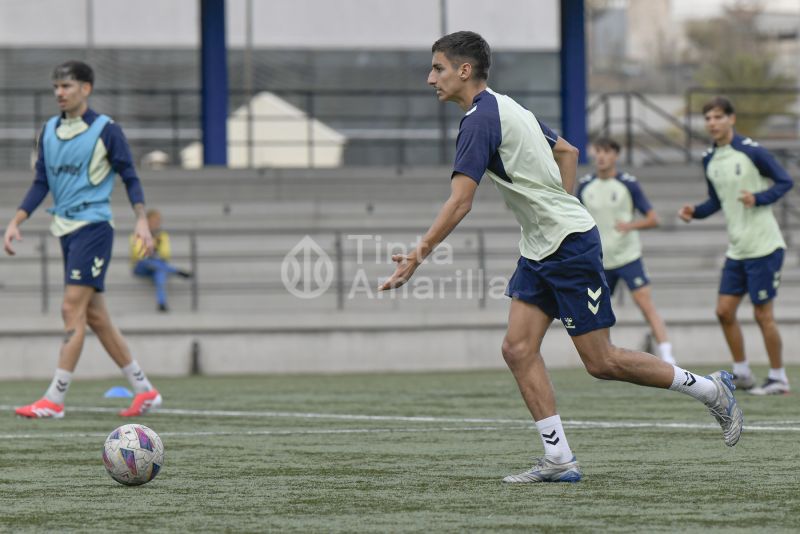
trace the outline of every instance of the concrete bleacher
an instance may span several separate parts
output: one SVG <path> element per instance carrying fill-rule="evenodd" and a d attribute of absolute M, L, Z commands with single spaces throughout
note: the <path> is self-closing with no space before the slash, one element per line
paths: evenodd
<path fill-rule="evenodd" d="M 153 292 L 148 283 L 131 275 L 127 257 L 127 238 L 134 221 L 121 184 L 116 187 L 113 204 L 117 231 L 113 261 L 107 277 L 109 307 L 141 350 L 151 350 L 153 336 L 160 338 L 159 352 L 180 353 L 184 365 L 196 339 L 203 339 L 204 353 L 226 358 L 239 350 L 283 351 L 295 338 L 314 339 L 322 351 L 344 335 L 340 350 L 351 350 L 355 341 L 378 350 L 391 338 L 392 321 L 402 321 L 406 333 L 442 329 L 453 333 L 448 339 L 469 355 L 486 348 L 464 329 L 491 330 L 494 342 L 491 357 L 495 362 L 509 302 L 501 295 L 504 282 L 512 274 L 517 255 L 518 227 L 489 180 L 482 184 L 472 211 L 448 241 L 453 250 L 452 262 L 428 263 L 416 275 L 431 278 L 433 291 L 410 287 L 406 294 L 378 294 L 373 287 L 393 271 L 385 244 L 395 242 L 410 246 L 430 223 L 449 192 L 448 167 L 403 169 L 385 168 L 236 171 L 213 169 L 142 173 L 148 206 L 160 208 L 172 237 L 175 264 L 196 269 L 195 281 L 170 281 L 170 315 L 156 315 Z M 721 338 L 713 316 L 718 281 L 727 239 L 721 215 L 685 226 L 675 215 L 681 204 L 703 200 L 707 193 L 700 166 L 671 166 L 633 170 L 659 213 L 662 227 L 642 233 L 646 264 L 653 281 L 654 299 L 671 325 L 679 325 L 687 339 Z M 10 342 L 28 324 L 39 342 L 59 336 L 58 313 L 63 283 L 59 242 L 46 234 L 49 218 L 42 210 L 24 225 L 18 258 L 0 257 L 0 289 L 3 351 L 31 354 L 27 344 Z M 329 290 L 319 298 L 301 299 L 289 293 L 283 283 L 281 270 L 286 254 L 308 234 L 329 256 L 333 265 L 338 265 L 336 234 L 341 240 L 341 276 L 337 270 Z M 800 258 L 791 246 L 787 253 L 778 308 L 783 317 L 800 320 Z M 30 172 L 3 173 L 3 194 L 0 198 L 0 220 L 8 221 L 31 181 Z M 641 343 L 646 329 L 625 292 L 614 307 L 621 322 L 614 335 Z M 790 242 L 796 243 L 800 221 L 790 218 L 784 229 Z M 380 236 L 379 258 L 375 257 L 376 238 L 363 238 L 364 254 L 359 261 L 356 235 Z M 256 370 L 299 370 L 277 359 Z M 225 332 L 240 333 L 233 350 L 224 349 Z M 384 368 L 394 368 L 388 353 L 378 359 Z M 573 358 L 561 348 L 558 361 L 575 363 Z M 47 292 L 42 291 L 42 265 L 47 265 Z M 479 272 L 482 235 L 485 272 Z M 43 263 L 39 246 L 44 241 L 48 259 Z M 746 304 L 741 312 L 743 319 L 752 315 Z M 486 364 L 486 359 L 473 358 L 475 365 Z M 247 363 L 230 369 L 251 370 Z M 48 311 L 42 312 L 45 297 Z"/>

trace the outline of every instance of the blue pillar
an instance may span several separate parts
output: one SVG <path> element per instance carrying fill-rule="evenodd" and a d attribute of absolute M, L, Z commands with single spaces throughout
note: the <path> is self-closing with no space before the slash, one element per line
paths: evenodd
<path fill-rule="evenodd" d="M 227 165 L 227 133 L 228 91 L 227 52 L 225 34 L 225 0 L 200 0 L 201 34 L 201 104 L 204 165 Z"/>
<path fill-rule="evenodd" d="M 562 136 L 580 150 L 580 163 L 587 163 L 586 151 L 588 143 L 586 109 L 587 95 L 584 0 L 561 0 L 561 53 L 560 57 Z"/>

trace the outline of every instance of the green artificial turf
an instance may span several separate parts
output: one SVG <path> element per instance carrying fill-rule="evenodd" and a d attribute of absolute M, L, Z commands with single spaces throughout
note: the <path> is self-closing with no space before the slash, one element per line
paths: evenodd
<path fill-rule="evenodd" d="M 510 373 L 498 371 L 445 373 L 183 378 L 153 380 L 164 396 L 164 411 L 135 420 L 154 429 L 163 439 L 167 460 L 156 480 L 141 487 L 121 487 L 105 473 L 100 453 L 105 436 L 125 421 L 113 413 L 128 401 L 102 398 L 104 390 L 124 382 L 75 380 L 69 393 L 65 419 L 25 421 L 14 417 L 9 407 L 36 400 L 47 382 L 0 382 L 0 483 L 0 531 L 248 532 L 467 531 L 510 530 L 551 532 L 796 531 L 800 529 L 800 406 L 795 395 L 761 398 L 739 394 L 747 429 L 735 449 L 724 446 L 719 428 L 702 405 L 683 394 L 595 380 L 582 370 L 556 370 L 551 373 L 569 441 L 582 466 L 585 479 L 577 484 L 503 485 L 502 476 L 524 470 L 542 449 Z M 789 368 L 790 378 L 800 385 L 800 368 Z"/>

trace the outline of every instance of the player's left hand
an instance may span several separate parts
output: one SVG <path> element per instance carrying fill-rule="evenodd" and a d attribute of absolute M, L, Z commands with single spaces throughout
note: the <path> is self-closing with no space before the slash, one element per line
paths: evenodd
<path fill-rule="evenodd" d="M 142 242 L 144 251 L 143 257 L 148 257 L 154 253 L 154 242 L 148 224 L 147 219 L 142 218 L 137 220 L 134 231 L 134 235 Z"/>
<path fill-rule="evenodd" d="M 741 194 L 738 199 L 739 201 L 743 203 L 745 207 L 755 207 L 756 201 L 754 194 L 750 192 L 745 190 L 740 191 Z"/>
<path fill-rule="evenodd" d="M 382 284 L 378 288 L 379 291 L 394 289 L 398 288 L 407 283 L 419 265 L 415 256 L 402 254 L 394 254 L 392 259 L 397 265 L 395 272 Z"/>

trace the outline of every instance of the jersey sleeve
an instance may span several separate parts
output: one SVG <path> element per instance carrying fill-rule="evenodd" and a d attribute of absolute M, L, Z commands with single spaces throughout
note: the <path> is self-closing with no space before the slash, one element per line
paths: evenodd
<path fill-rule="evenodd" d="M 551 148 L 554 147 L 559 137 L 548 125 L 537 119 L 537 121 L 547 141 Z"/>
<path fill-rule="evenodd" d="M 693 218 L 698 219 L 703 219 L 715 213 L 721 209 L 721 203 L 714 187 L 710 180 L 706 179 L 708 188 L 709 198 L 704 202 L 695 206 Z"/>
<path fill-rule="evenodd" d="M 127 141 L 120 126 L 113 121 L 106 125 L 101 134 L 101 138 L 107 150 L 109 162 L 114 170 L 120 177 L 125 185 L 129 200 L 132 205 L 140 203 L 144 204 L 144 196 L 142 187 L 133 162 L 133 158 Z"/>
<path fill-rule="evenodd" d="M 462 119 L 456 143 L 456 152 L 452 175 L 459 173 L 467 176 L 479 183 L 486 170 L 493 155 L 497 150 L 501 141 L 499 116 L 495 122 L 491 117 L 475 113 L 467 116 Z"/>
<path fill-rule="evenodd" d="M 37 158 L 35 165 L 35 176 L 32 184 L 18 209 L 25 211 L 29 217 L 42 202 L 49 192 L 49 185 L 47 180 L 46 169 L 44 158 L 43 139 L 44 130 L 42 130 L 38 139 Z"/>
<path fill-rule="evenodd" d="M 648 212 L 653 209 L 651 204 L 645 195 L 641 187 L 637 181 L 626 181 L 625 183 L 631 195 L 634 208 L 644 215 Z"/>
<path fill-rule="evenodd" d="M 793 187 L 793 180 L 783 167 L 779 165 L 773 156 L 767 150 L 762 147 L 758 147 L 752 154 L 751 159 L 761 175 L 770 179 L 774 182 L 773 186 L 766 190 L 754 194 L 757 206 L 768 205 L 774 203 L 779 199 Z"/>

